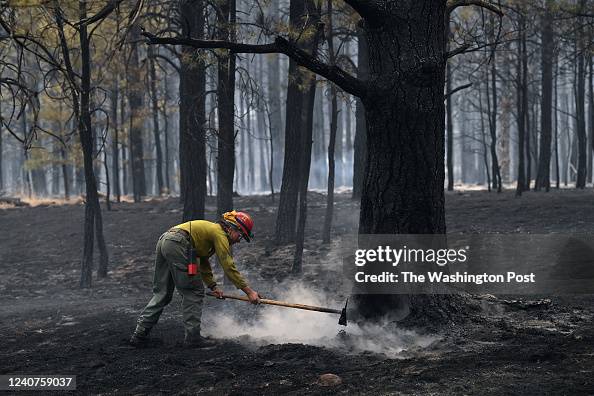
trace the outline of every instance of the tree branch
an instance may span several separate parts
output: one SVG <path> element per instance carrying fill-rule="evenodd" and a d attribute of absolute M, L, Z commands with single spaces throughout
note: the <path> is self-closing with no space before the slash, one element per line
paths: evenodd
<path fill-rule="evenodd" d="M 445 56 L 447 60 L 448 59 L 455 56 L 460 54 L 465 53 L 475 52 L 481 49 L 492 46 L 496 46 L 506 41 L 498 41 L 486 43 L 484 44 L 478 45 L 474 47 L 469 44 L 465 44 L 453 50 L 446 52 Z"/>
<path fill-rule="evenodd" d="M 275 53 L 281 53 L 289 57 L 301 66 L 333 82 L 345 91 L 359 97 L 364 96 L 366 91 L 366 83 L 336 66 L 331 66 L 321 61 L 298 47 L 293 43 L 282 37 L 277 37 L 273 43 L 263 44 L 246 44 L 220 40 L 203 40 L 190 38 L 176 37 L 159 37 L 143 30 L 142 35 L 147 38 L 149 44 L 157 44 L 184 45 L 199 49 L 227 49 L 232 53 L 256 53 L 260 54 Z"/>
<path fill-rule="evenodd" d="M 176 70 L 176 72 L 180 73 L 180 67 L 177 65 L 170 59 L 169 58 L 159 54 L 152 54 L 153 58 L 157 59 L 161 59 L 167 63 L 171 66 Z"/>
<path fill-rule="evenodd" d="M 109 0 L 107 4 L 99 11 L 94 15 L 90 17 L 80 21 L 75 24 L 75 26 L 88 25 L 96 22 L 102 20 L 111 14 L 124 0 Z"/>
<path fill-rule="evenodd" d="M 486 1 L 480 0 L 450 0 L 447 4 L 447 15 L 451 14 L 456 8 L 463 6 L 468 6 L 473 5 L 487 9 L 497 14 L 501 17 L 505 16 L 504 15 L 500 8 Z"/>
<path fill-rule="evenodd" d="M 465 44 L 453 50 L 446 52 L 445 57 L 446 60 L 450 58 L 465 52 L 472 46 L 469 44 Z"/>
<path fill-rule="evenodd" d="M 457 87 L 444 95 L 444 100 L 451 96 L 455 93 L 464 89 L 471 87 L 473 84 L 474 83 L 469 83 Z"/>
<path fill-rule="evenodd" d="M 347 4 L 356 11 L 359 15 L 365 19 L 373 19 L 373 17 L 378 15 L 379 11 L 377 4 L 373 4 L 373 1 L 369 0 L 342 0 Z"/>

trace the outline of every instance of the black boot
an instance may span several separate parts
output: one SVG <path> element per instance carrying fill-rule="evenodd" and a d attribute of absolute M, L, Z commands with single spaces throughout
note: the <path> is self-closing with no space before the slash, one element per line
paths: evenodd
<path fill-rule="evenodd" d="M 129 341 L 129 344 L 137 348 L 141 348 L 146 346 L 148 345 L 149 337 L 148 339 L 149 330 L 139 326 L 137 326 L 134 332 Z"/>
<path fill-rule="evenodd" d="M 216 346 L 216 342 L 210 339 L 201 336 L 199 332 L 190 332 L 186 331 L 185 336 L 184 342 L 184 346 L 190 348 L 205 348 L 212 347 Z"/>

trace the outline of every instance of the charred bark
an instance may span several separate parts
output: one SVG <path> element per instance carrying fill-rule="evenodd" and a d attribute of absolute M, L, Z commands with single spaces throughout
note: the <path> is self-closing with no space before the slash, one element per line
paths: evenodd
<path fill-rule="evenodd" d="M 217 90 L 218 120 L 217 161 L 217 213 L 221 214 L 233 209 L 233 187 L 235 167 L 235 157 L 234 104 L 235 82 L 235 71 L 236 57 L 231 51 L 218 56 L 218 86 Z M 218 39 L 223 40 L 234 40 L 234 26 L 236 10 L 235 0 L 225 0 L 219 3 L 219 9 L 217 13 L 217 23 Z"/>
<path fill-rule="evenodd" d="M 366 20 L 365 30 L 368 38 L 371 85 L 364 99 L 367 125 L 368 159 L 361 203 L 359 234 L 442 234 L 446 232 L 444 204 L 444 149 L 445 113 L 443 97 L 445 74 L 445 31 L 443 23 L 445 16 L 445 3 L 427 0 L 400 2 L 376 20 Z M 425 295 L 421 296 L 377 295 L 358 295 L 355 300 L 361 312 L 368 317 L 379 317 L 401 308 L 407 312 L 412 321 L 435 314 L 435 321 L 447 320 L 452 311 L 446 307 L 452 302 L 448 296 Z M 433 32 L 429 37 L 425 32 Z"/>
<path fill-rule="evenodd" d="M 183 220 L 204 219 L 204 214 L 206 191 L 206 140 L 204 127 L 205 121 L 205 67 L 204 62 L 201 58 L 191 47 L 182 46 L 182 56 L 180 62 L 180 82 L 179 86 L 180 102 L 179 134 L 180 191 L 183 203 Z M 182 30 L 182 36 L 187 37 L 201 38 L 203 34 L 205 21 L 203 0 L 187 0 L 180 2 L 179 8 Z"/>

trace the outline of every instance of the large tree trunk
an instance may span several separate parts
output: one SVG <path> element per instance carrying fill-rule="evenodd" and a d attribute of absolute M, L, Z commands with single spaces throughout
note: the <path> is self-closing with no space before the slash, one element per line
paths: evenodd
<path fill-rule="evenodd" d="M 443 91 L 445 66 L 443 55 L 445 35 L 442 27 L 444 18 L 444 4 L 437 5 L 429 0 L 411 1 L 393 9 L 379 27 L 366 26 L 369 48 L 369 61 L 371 73 L 371 86 L 364 100 L 367 124 L 368 152 L 367 173 L 363 191 L 359 230 L 360 234 L 379 233 L 425 233 L 429 234 L 445 232 L 444 202 L 443 186 L 444 178 L 444 116 Z M 435 33 L 429 37 L 423 33 L 429 30 Z M 395 72 L 394 79 L 387 79 Z M 384 46 L 389 41 L 393 46 Z M 406 22 L 395 23 L 401 19 Z"/>
<path fill-rule="evenodd" d="M 146 186 L 144 162 L 143 143 L 144 117 L 142 113 L 143 109 L 144 78 L 142 75 L 139 57 L 139 44 L 141 40 L 140 31 L 140 27 L 136 25 L 131 28 L 130 43 L 130 53 L 128 69 L 128 94 L 130 110 L 130 123 L 129 138 L 133 193 L 134 202 L 140 202 L 142 197 L 146 195 Z"/>
<path fill-rule="evenodd" d="M 548 192 L 550 188 L 550 173 L 551 151 L 552 129 L 552 115 L 553 67 L 554 34 L 553 29 L 552 0 L 547 0 L 545 10 L 541 22 L 542 29 L 541 34 L 541 55 L 542 75 L 541 82 L 542 86 L 541 105 L 541 117 L 539 163 L 535 186 L 535 190 L 545 189 Z"/>
<path fill-rule="evenodd" d="M 217 173 L 217 213 L 220 214 L 233 209 L 233 188 L 235 165 L 235 153 L 234 108 L 235 74 L 236 57 L 233 53 L 227 52 L 218 56 L 218 86 L 217 90 L 218 110 Z M 225 0 L 219 3 L 220 9 L 217 13 L 217 22 L 218 38 L 222 40 L 233 40 L 234 35 L 232 31 L 236 13 L 235 0 Z"/>
<path fill-rule="evenodd" d="M 365 164 L 367 155 L 367 136 L 366 129 L 365 110 L 361 98 L 356 98 L 356 129 L 354 143 L 353 183 L 353 199 L 360 199 L 361 197 L 365 168 L 360 164 Z M 364 29 L 357 28 L 358 46 L 358 53 L 357 76 L 363 80 L 367 80 L 369 73 L 369 64 L 367 42 Z"/>
<path fill-rule="evenodd" d="M 204 214 L 206 191 L 206 146 L 204 125 L 205 121 L 205 66 L 203 60 L 192 47 L 182 46 L 182 56 L 180 62 L 180 97 L 179 158 L 181 179 L 180 184 L 180 192 L 183 202 L 183 220 L 204 219 Z M 194 38 L 202 38 L 204 29 L 204 1 L 187 0 L 179 2 L 182 30 L 182 36 L 190 36 Z"/>
<path fill-rule="evenodd" d="M 444 149 L 445 113 L 443 97 L 445 66 L 443 51 L 445 47 L 445 30 L 443 24 L 445 16 L 445 2 L 411 0 L 399 2 L 375 20 L 366 20 L 365 29 L 368 37 L 371 84 L 364 99 L 367 125 L 368 156 L 361 202 L 359 234 L 443 234 L 446 230 L 444 206 Z M 442 318 L 448 315 L 448 297 L 431 295 L 406 296 L 394 295 L 358 295 L 355 300 L 363 316 L 379 317 L 400 308 L 405 309 L 413 319 L 423 316 L 430 318 Z"/>
<path fill-rule="evenodd" d="M 284 163 L 282 177 L 282 183 L 276 221 L 275 234 L 275 242 L 279 244 L 288 243 L 294 241 L 295 233 L 301 162 L 302 155 L 301 151 L 302 115 L 306 95 L 302 90 L 306 76 L 304 72 L 292 58 L 289 62 L 289 72 L 286 107 L 285 138 Z M 314 8 L 310 1 L 291 0 L 290 7 L 290 24 L 295 34 L 307 29 L 315 29 L 308 17 L 307 10 Z M 311 40 L 302 39 L 299 46 L 307 51 L 311 49 Z M 307 32 L 304 37 L 312 37 Z"/>

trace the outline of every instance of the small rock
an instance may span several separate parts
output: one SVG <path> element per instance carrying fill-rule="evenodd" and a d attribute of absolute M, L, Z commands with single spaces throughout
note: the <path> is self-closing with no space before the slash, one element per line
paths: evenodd
<path fill-rule="evenodd" d="M 327 374 L 320 375 L 317 384 L 321 386 L 336 386 L 341 384 L 342 382 L 342 378 L 337 375 L 329 373 L 325 373 Z"/>

